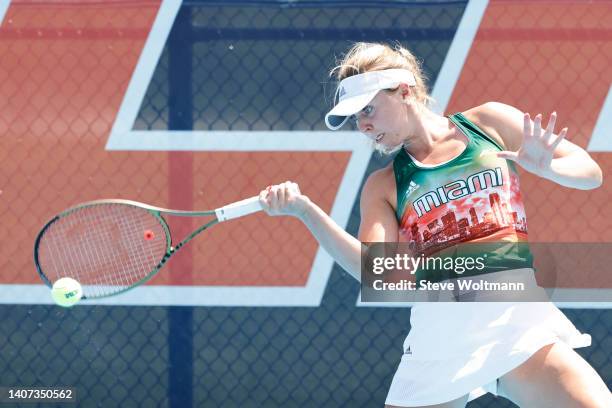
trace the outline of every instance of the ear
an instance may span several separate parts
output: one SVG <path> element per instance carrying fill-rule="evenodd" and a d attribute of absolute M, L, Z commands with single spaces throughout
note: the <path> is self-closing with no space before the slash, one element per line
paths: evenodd
<path fill-rule="evenodd" d="M 400 94 L 403 100 L 410 98 L 412 96 L 412 92 L 409 85 L 405 83 L 401 83 L 399 86 L 399 87 Z"/>

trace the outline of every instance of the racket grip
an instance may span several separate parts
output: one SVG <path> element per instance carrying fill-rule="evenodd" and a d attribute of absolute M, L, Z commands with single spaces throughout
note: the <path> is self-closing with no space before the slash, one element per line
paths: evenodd
<path fill-rule="evenodd" d="M 215 211 L 218 221 L 220 222 L 240 217 L 256 212 L 261 211 L 262 209 L 258 196 L 254 196 L 254 197 L 233 203 L 217 209 Z"/>

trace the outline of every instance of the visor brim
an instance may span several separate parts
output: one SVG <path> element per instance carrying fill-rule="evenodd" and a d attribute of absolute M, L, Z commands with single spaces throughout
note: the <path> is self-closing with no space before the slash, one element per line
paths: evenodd
<path fill-rule="evenodd" d="M 336 130 L 342 127 L 347 121 L 349 116 L 359 112 L 375 97 L 379 90 L 375 90 L 348 98 L 341 101 L 331 110 L 326 114 L 325 119 L 326 126 L 331 130 Z"/>

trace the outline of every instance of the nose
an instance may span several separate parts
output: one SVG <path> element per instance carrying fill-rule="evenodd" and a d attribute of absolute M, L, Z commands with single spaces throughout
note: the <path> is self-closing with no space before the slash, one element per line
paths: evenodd
<path fill-rule="evenodd" d="M 373 130 L 373 126 L 372 126 L 371 122 L 368 121 L 364 119 L 360 119 L 359 121 L 358 119 L 357 125 L 360 132 L 367 134 Z"/>

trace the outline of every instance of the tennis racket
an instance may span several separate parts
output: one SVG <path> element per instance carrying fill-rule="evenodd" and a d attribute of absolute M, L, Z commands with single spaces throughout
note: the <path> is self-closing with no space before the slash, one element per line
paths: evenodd
<path fill-rule="evenodd" d="M 262 209 L 257 196 L 210 211 L 183 211 L 160 208 L 129 200 L 100 200 L 83 203 L 66 210 L 53 218 L 40 231 L 35 241 L 34 259 L 37 270 L 44 283 L 50 287 L 60 278 L 69 277 L 78 281 L 83 289 L 83 299 L 102 298 L 119 294 L 142 284 L 152 278 L 177 251 L 199 234 L 217 223 L 240 217 Z M 215 216 L 212 220 L 199 227 L 173 247 L 171 232 L 163 215 L 194 217 Z"/>

